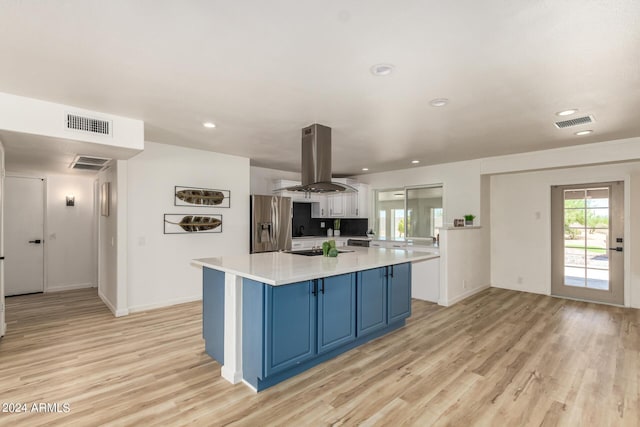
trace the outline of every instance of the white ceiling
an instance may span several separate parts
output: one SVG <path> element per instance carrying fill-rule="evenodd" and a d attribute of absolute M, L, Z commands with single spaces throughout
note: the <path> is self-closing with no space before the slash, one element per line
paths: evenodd
<path fill-rule="evenodd" d="M 442 1 L 420 0 L 396 2 L 373 0 L 167 1 L 99 0 L 51 1 L 22 0 L 0 2 L 0 91 L 21 95 L 144 120 L 146 139 L 250 157 L 254 165 L 299 171 L 300 129 L 316 121 L 333 128 L 333 170 L 335 175 L 355 174 L 367 166 L 371 172 L 411 167 L 409 160 L 419 159 L 423 165 L 623 138 L 640 135 L 640 0 L 526 0 Z M 573 134 L 584 127 L 556 130 L 554 112 L 572 107 L 595 117 L 592 136 L 578 137 Z M 389 77 L 373 77 L 368 68 L 380 62 L 395 64 L 395 72 Z M 452 100 L 446 108 L 431 108 L 429 100 L 442 97 Z M 215 121 L 217 128 L 209 131 L 200 125 L 205 120 Z"/>

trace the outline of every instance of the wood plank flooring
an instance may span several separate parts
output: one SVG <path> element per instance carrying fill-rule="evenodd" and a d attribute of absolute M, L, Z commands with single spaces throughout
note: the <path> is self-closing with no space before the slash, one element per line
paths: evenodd
<path fill-rule="evenodd" d="M 38 403 L 69 403 L 69 413 L 0 413 L 0 425 L 22 426 L 93 425 L 320 426 L 330 425 L 395 426 L 413 425 L 490 426 L 640 426 L 640 310 L 617 308 L 491 288 L 448 309 L 421 301 L 413 301 L 413 314 L 405 328 L 356 349 L 256 395 L 242 384 L 231 385 L 220 377 L 220 366 L 205 354 L 201 331 L 201 303 L 189 303 L 115 319 L 91 289 L 6 299 L 8 332 L 0 341 L 0 403 Z"/>

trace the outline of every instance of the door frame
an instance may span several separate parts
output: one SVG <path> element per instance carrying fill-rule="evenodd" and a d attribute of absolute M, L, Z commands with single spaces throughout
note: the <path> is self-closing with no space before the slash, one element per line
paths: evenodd
<path fill-rule="evenodd" d="M 549 279 L 547 289 L 547 295 L 553 296 L 551 288 L 552 280 L 552 266 L 553 261 L 551 247 L 552 243 L 551 216 L 553 214 L 551 208 L 552 186 L 585 185 L 596 184 L 606 182 L 620 181 L 624 183 L 623 200 L 624 205 L 623 210 L 624 216 L 623 221 L 624 233 L 623 231 L 624 245 L 623 267 L 624 277 L 623 283 L 624 293 L 624 300 L 623 307 L 631 307 L 631 271 L 630 273 L 632 244 L 631 243 L 631 214 L 630 210 L 631 202 L 631 177 L 629 173 L 622 175 L 598 175 L 580 179 L 575 178 L 562 180 L 554 180 L 547 188 L 547 194 L 549 218 L 547 240 L 548 238 L 547 246 L 549 250 L 548 257 L 548 264 L 549 268 L 548 275 Z M 557 297 L 561 298 L 572 299 L 565 297 Z"/>
<path fill-rule="evenodd" d="M 43 234 L 42 238 L 44 243 L 43 248 L 43 293 L 48 293 L 48 267 L 47 269 L 48 261 L 48 232 L 47 209 L 47 198 L 48 184 L 46 176 L 15 173 L 7 172 L 5 178 L 15 178 L 38 179 L 42 180 L 43 186 Z"/>
<path fill-rule="evenodd" d="M 4 257 L 4 197 L 5 161 L 4 157 L 5 153 L 4 147 L 1 140 L 0 143 L 0 255 Z M 6 312 L 5 298 L 4 279 L 4 259 L 0 263 L 0 289 L 0 337 L 3 337 L 6 333 L 6 324 L 5 320 Z"/>

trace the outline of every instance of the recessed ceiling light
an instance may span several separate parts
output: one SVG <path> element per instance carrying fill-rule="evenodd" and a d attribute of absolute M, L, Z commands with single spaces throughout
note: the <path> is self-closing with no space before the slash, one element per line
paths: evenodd
<path fill-rule="evenodd" d="M 413 164 L 417 164 L 421 162 L 418 160 L 412 160 L 411 163 Z"/>
<path fill-rule="evenodd" d="M 382 64 L 377 64 L 372 66 L 370 69 L 371 73 L 376 76 L 386 76 L 390 75 L 393 71 L 395 67 L 391 64 L 381 63 Z"/>
<path fill-rule="evenodd" d="M 561 111 L 560 111 L 556 113 L 556 115 L 561 116 L 566 116 L 574 114 L 579 111 L 577 110 L 579 109 L 569 109 Z"/>
<path fill-rule="evenodd" d="M 217 126 L 212 122 L 204 122 L 203 125 L 206 128 L 214 128 Z"/>
<path fill-rule="evenodd" d="M 434 107 L 442 107 L 446 106 L 449 102 L 450 101 L 446 98 L 437 98 L 430 101 L 430 105 Z"/>
<path fill-rule="evenodd" d="M 575 135 L 580 136 L 588 135 L 589 134 L 593 133 L 593 130 L 585 130 L 577 132 L 576 131 Z"/>
<path fill-rule="evenodd" d="M 362 171 L 368 171 L 369 169 L 365 167 L 366 168 L 362 168 Z"/>

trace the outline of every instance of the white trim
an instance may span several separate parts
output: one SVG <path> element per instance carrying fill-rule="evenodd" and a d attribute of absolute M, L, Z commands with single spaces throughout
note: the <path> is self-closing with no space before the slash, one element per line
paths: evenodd
<path fill-rule="evenodd" d="M 489 284 L 480 287 L 469 290 L 453 298 L 448 300 L 443 305 L 439 300 L 438 304 L 441 305 L 450 306 L 455 304 L 467 298 L 491 287 Z"/>
<path fill-rule="evenodd" d="M 624 194 L 623 198 L 624 202 L 624 216 L 623 225 L 624 229 L 623 233 L 624 243 L 623 241 L 624 252 L 623 263 L 624 285 L 624 307 L 631 307 L 632 296 L 631 283 L 632 270 L 631 255 L 631 193 L 631 175 L 626 173 L 624 180 Z"/>
<path fill-rule="evenodd" d="M 246 380 L 242 379 L 241 382 L 243 383 L 255 393 L 258 393 L 258 390 L 252 385 L 248 382 Z"/>
<path fill-rule="evenodd" d="M 46 175 L 42 180 L 43 202 L 43 237 L 42 235 L 43 243 L 43 292 L 49 292 L 48 269 L 49 249 L 48 218 L 48 181 Z"/>
<path fill-rule="evenodd" d="M 116 212 L 113 213 L 116 215 L 116 286 L 117 291 L 116 296 L 118 310 L 130 312 L 130 308 L 128 308 L 128 236 L 128 209 L 127 205 L 128 195 L 128 163 L 124 160 L 116 160 L 116 179 Z"/>
<path fill-rule="evenodd" d="M 243 377 L 242 366 L 242 300 L 243 278 L 237 275 L 229 273 L 225 273 L 224 323 L 224 365 L 221 370 L 221 376 L 231 383 L 236 384 L 241 381 Z"/>
<path fill-rule="evenodd" d="M 105 295 L 99 290 L 98 291 L 98 295 L 103 302 L 107 307 L 112 312 L 115 317 L 120 317 L 125 316 L 129 314 L 129 310 L 116 310 L 115 306 L 111 303 Z"/>
<path fill-rule="evenodd" d="M 68 284 L 64 285 L 50 286 L 46 289 L 45 293 L 65 291 L 72 290 L 90 288 L 95 288 L 96 286 L 95 284 L 91 283 L 79 283 L 77 284 Z"/>
<path fill-rule="evenodd" d="M 128 313 L 133 313 L 163 308 L 179 304 L 187 303 L 202 300 L 202 295 L 198 295 L 194 296 L 184 297 L 178 298 L 155 303 L 133 306 L 128 308 Z"/>
<path fill-rule="evenodd" d="M 615 304 L 606 302 L 596 301 L 565 296 L 555 295 L 551 294 L 553 295 L 549 295 L 550 297 L 555 298 L 568 300 L 587 303 L 595 304 L 599 304 L 611 306 L 616 307 L 624 307 L 623 305 Z"/>
<path fill-rule="evenodd" d="M 5 152 L 2 140 L 0 140 L 0 255 L 4 256 L 4 184 L 6 172 L 5 171 Z M 5 317 L 6 313 L 5 296 L 4 271 L 4 261 L 0 261 L 0 338 L 6 334 L 6 328 Z"/>
<path fill-rule="evenodd" d="M 623 229 L 624 249 L 623 272 L 623 288 L 624 298 L 622 307 L 631 307 L 631 277 L 632 273 L 631 268 L 631 187 L 631 174 L 625 174 L 623 175 L 610 175 L 598 176 L 584 180 L 574 179 L 561 180 L 552 184 L 548 188 L 547 200 L 549 200 L 549 219 L 553 213 L 551 210 L 551 192 L 553 186 L 577 185 L 607 182 L 615 182 L 622 181 L 624 185 L 624 193 L 623 198 L 624 210 Z M 551 289 L 551 273 L 553 260 L 551 254 L 551 250 L 549 250 L 548 263 L 548 274 L 549 280 L 547 284 L 546 295 L 554 296 Z M 551 231 L 549 228 L 549 233 L 546 233 L 546 247 L 551 248 Z M 591 302 L 598 303 L 597 301 L 589 301 Z"/>

